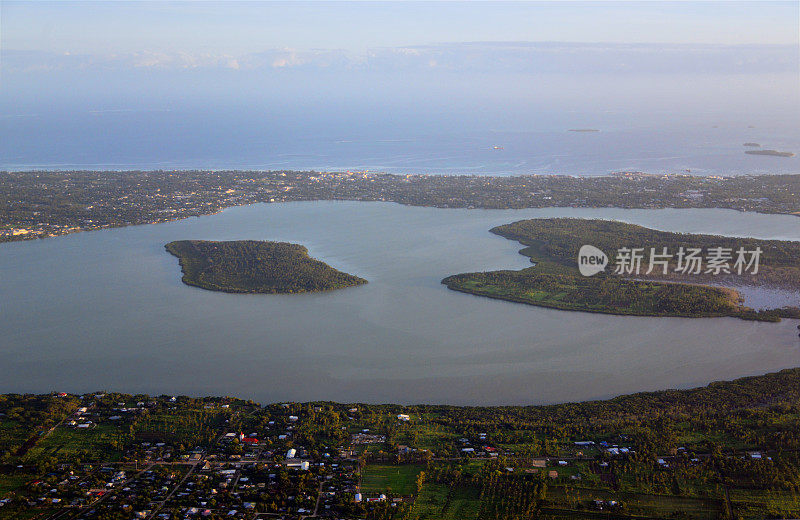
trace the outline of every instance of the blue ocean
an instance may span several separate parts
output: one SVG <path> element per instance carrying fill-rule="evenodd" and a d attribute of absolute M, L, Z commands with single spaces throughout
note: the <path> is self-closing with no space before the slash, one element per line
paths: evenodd
<path fill-rule="evenodd" d="M 233 86 L 212 78 L 203 83 L 192 76 L 127 79 L 116 83 L 83 78 L 63 80 L 72 88 L 56 95 L 26 85 L 7 89 L 0 100 L 0 169 L 234 169 L 365 170 L 398 173 L 516 175 L 531 174 L 602 175 L 617 171 L 727 175 L 800 172 L 800 158 L 745 155 L 745 143 L 758 143 L 762 148 L 800 153 L 800 125 L 792 100 L 761 97 L 755 80 L 724 91 L 731 78 L 664 77 L 628 78 L 526 78 L 523 86 L 518 78 L 465 79 L 460 76 L 432 79 L 384 78 L 321 78 L 318 73 L 266 79 L 246 78 Z"/>

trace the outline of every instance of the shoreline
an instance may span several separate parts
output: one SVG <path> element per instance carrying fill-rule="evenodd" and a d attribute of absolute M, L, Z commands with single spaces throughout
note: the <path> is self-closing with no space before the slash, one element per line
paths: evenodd
<path fill-rule="evenodd" d="M 593 404 L 608 403 L 628 399 L 654 396 L 670 392 L 691 393 L 710 389 L 717 386 L 734 384 L 763 379 L 769 379 L 784 375 L 800 372 L 800 366 L 792 366 L 763 372 L 752 373 L 727 379 L 712 379 L 705 383 L 691 383 L 687 386 L 662 388 L 615 394 L 582 400 L 569 400 L 524 404 L 456 404 L 445 402 L 432 402 L 370 401 L 366 400 L 352 401 L 327 399 L 323 397 L 309 400 L 276 399 L 263 403 L 262 406 L 279 405 L 286 403 L 305 405 L 320 403 L 332 403 L 345 405 L 362 404 L 374 406 L 433 407 L 443 407 L 474 410 L 483 409 L 539 408 L 558 407 L 579 404 Z M 29 391 L 0 391 L 0 396 L 16 394 L 45 396 L 64 391 L 66 394 L 76 396 L 97 394 L 98 392 L 111 393 L 154 395 L 172 395 L 178 398 L 209 399 L 220 397 L 212 394 L 184 394 L 158 390 L 142 391 L 137 389 L 105 388 L 82 392 L 70 392 L 63 388 L 43 392 Z M 234 396 L 238 399 L 247 399 L 259 402 L 255 396 Z M 674 318 L 678 319 L 691 319 L 689 318 Z"/>
<path fill-rule="evenodd" d="M 41 240 L 61 237 L 86 232 L 119 229 L 130 227 L 163 224 L 194 218 L 217 215 L 228 209 L 251 206 L 258 204 L 275 204 L 305 202 L 311 203 L 320 202 L 346 202 L 369 203 L 376 202 L 396 204 L 404 206 L 431 208 L 446 210 L 464 209 L 469 210 L 500 211 L 513 210 L 570 208 L 583 209 L 657 210 L 673 209 L 678 210 L 706 209 L 735 211 L 739 213 L 754 213 L 762 215 L 782 215 L 800 217 L 800 212 L 785 213 L 777 212 L 764 212 L 750 211 L 721 206 L 701 207 L 644 206 L 640 207 L 622 206 L 562 206 L 558 205 L 505 208 L 459 207 L 427 205 L 420 205 L 388 200 L 338 199 L 311 199 L 309 200 L 291 200 L 271 202 L 252 202 L 222 207 L 210 212 L 183 216 L 171 219 L 112 226 L 103 226 L 83 228 L 67 231 L 58 234 L 29 236 L 25 235 L 17 235 L 17 237 L 0 237 L 0 247 L 5 243 L 12 243 Z"/>
<path fill-rule="evenodd" d="M 177 221 L 190 216 L 212 215 L 227 208 L 259 203 L 302 201 L 380 201 L 420 207 L 477 209 L 592 208 L 653 209 L 715 208 L 767 214 L 800 216 L 800 204 L 794 194 L 800 191 L 800 175 L 771 175 L 730 177 L 650 174 L 639 172 L 620 172 L 605 176 L 587 177 L 558 175 L 492 176 L 398 175 L 363 172 L 233 171 L 68 171 L 0 172 L 0 195 L 9 202 L 0 210 L 0 243 L 45 238 L 92 230 Z"/>

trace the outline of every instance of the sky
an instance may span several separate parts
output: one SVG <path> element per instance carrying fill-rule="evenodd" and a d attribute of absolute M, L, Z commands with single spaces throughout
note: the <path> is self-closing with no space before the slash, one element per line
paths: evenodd
<path fill-rule="evenodd" d="M 146 52 L 176 53 L 249 54 L 277 48 L 310 49 L 337 49 L 360 53 L 372 48 L 475 41 L 527 41 L 713 44 L 798 44 L 798 1 L 777 2 L 439 2 L 429 3 L 407 2 L 149 2 L 145 1 L 23 2 L 1 1 L 3 49 L 89 54 L 104 54 Z"/>
<path fill-rule="evenodd" d="M 699 72 L 794 72 L 800 40 L 800 2 L 597 2 L 276 2 L 202 1 L 158 2 L 140 1 L 28 2 L 1 1 L 0 6 L 0 79 L 14 80 L 13 73 L 34 73 L 73 70 L 113 70 L 115 74 L 150 69 L 173 70 L 212 69 L 247 70 L 313 68 L 319 71 L 368 70 L 386 72 L 431 69 L 467 72 L 675 72 Z"/>

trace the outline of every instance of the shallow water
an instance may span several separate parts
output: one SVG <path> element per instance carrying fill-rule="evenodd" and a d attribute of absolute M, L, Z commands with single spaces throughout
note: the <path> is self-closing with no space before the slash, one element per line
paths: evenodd
<path fill-rule="evenodd" d="M 777 308 L 791 306 L 795 307 L 800 305 L 800 293 L 795 291 L 777 288 L 752 286 L 732 286 L 742 296 L 744 305 L 757 310 Z"/>
<path fill-rule="evenodd" d="M 454 403 L 459 404 L 541 403 L 600 398 L 636 391 L 701 385 L 711 381 L 767 372 L 800 365 L 800 345 L 794 320 L 773 324 L 729 319 L 640 318 L 557 311 L 478 297 L 447 290 L 439 281 L 447 275 L 468 271 L 527 267 L 528 259 L 517 253 L 520 245 L 487 232 L 491 227 L 523 218 L 565 216 L 613 218 L 664 230 L 800 240 L 800 219 L 788 216 L 739 213 L 727 210 L 634 210 L 608 209 L 453 210 L 407 207 L 388 203 L 314 202 L 258 205 L 228 209 L 219 214 L 169 223 L 84 233 L 38 241 L 3 244 L 0 248 L 0 360 L 0 392 L 19 392 L 120 390 L 155 394 L 230 395 L 267 401 L 327 399 L 341 401 Z M 297 295 L 240 295 L 210 292 L 182 285 L 177 260 L 162 248 L 167 242 L 182 239 L 261 239 L 294 241 L 306 245 L 311 255 L 370 281 L 368 285 L 328 293 Z"/>

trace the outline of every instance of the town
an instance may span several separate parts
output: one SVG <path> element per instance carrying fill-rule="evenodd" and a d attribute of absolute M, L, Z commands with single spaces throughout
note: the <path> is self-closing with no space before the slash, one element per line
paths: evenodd
<path fill-rule="evenodd" d="M 253 519 L 257 518 L 476 519 L 507 518 L 782 518 L 800 513 L 800 473 L 797 469 L 800 444 L 800 368 L 688 390 L 637 394 L 604 401 L 545 406 L 472 407 L 315 403 L 277 403 L 264 406 L 243 399 L 131 395 L 114 393 L 23 395 L 0 395 L 0 518 L 73 519 Z"/>
<path fill-rule="evenodd" d="M 454 208 L 510 209 L 555 207 L 690 208 L 720 208 L 767 213 L 800 214 L 800 178 L 795 175 L 776 175 L 721 177 L 704 177 L 685 174 L 654 175 L 637 172 L 623 172 L 601 177 L 576 177 L 563 175 L 498 177 L 463 175 L 400 175 L 363 172 L 229 171 L 26 171 L 0 173 L 0 241 L 13 241 L 54 236 L 88 230 L 171 221 L 189 217 L 215 213 L 225 208 L 255 203 L 325 200 L 385 201 L 409 205 Z"/>

